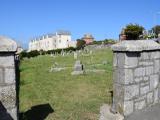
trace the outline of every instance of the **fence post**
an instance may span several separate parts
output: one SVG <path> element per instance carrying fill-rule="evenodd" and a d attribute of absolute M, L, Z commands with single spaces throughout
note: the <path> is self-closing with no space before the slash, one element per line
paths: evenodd
<path fill-rule="evenodd" d="M 18 119 L 17 104 L 16 87 L 16 74 L 15 57 L 15 53 L 17 49 L 17 44 L 12 40 L 8 38 L 1 36 L 0 37 L 0 119 L 5 120 L 16 120 Z"/>
<path fill-rule="evenodd" d="M 112 107 L 112 111 L 121 113 L 122 115 L 127 116 L 134 112 L 139 110 L 144 109 L 159 102 L 159 95 L 158 97 L 159 89 L 160 67 L 160 45 L 157 43 L 151 40 L 138 40 L 136 41 L 132 40 L 130 41 L 123 41 L 112 46 L 113 52 L 114 52 L 113 69 L 113 79 L 114 83 L 113 87 L 113 99 L 114 99 Z"/>

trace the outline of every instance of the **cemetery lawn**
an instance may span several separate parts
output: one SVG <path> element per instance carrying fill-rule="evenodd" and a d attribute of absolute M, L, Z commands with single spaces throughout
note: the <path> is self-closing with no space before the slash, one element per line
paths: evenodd
<path fill-rule="evenodd" d="M 104 104 L 111 104 L 111 95 L 110 91 L 112 90 L 112 51 L 109 49 L 102 49 L 93 51 L 91 55 L 87 54 L 77 56 L 82 62 L 85 66 L 86 74 L 84 75 L 79 75 L 75 76 L 71 75 L 71 73 L 76 60 L 74 60 L 73 54 L 62 56 L 59 55 L 55 57 L 51 57 L 50 55 L 44 55 L 29 59 L 25 59 L 21 61 L 20 68 L 20 91 L 19 95 L 20 101 L 20 112 L 24 114 L 21 117 L 22 120 L 43 120 L 41 119 L 50 120 L 98 120 L 100 113 L 100 107 Z M 51 66 L 56 63 L 58 67 L 65 68 L 64 70 L 56 72 L 57 71 L 49 72 Z"/>

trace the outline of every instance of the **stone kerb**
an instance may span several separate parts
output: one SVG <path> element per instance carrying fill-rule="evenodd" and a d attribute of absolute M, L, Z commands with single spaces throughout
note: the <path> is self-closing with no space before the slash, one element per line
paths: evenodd
<path fill-rule="evenodd" d="M 132 41 L 123 41 L 119 43 L 112 46 L 113 51 L 114 53 L 113 68 L 114 92 L 113 90 L 114 94 L 113 96 L 115 109 L 116 112 L 119 112 L 125 116 L 127 116 L 134 112 L 145 108 L 155 104 L 159 102 L 159 98 L 158 93 L 159 93 L 160 63 L 160 45 L 157 43 L 153 41 L 149 40 L 140 40 L 136 41 L 130 40 Z"/>
<path fill-rule="evenodd" d="M 17 43 L 12 40 L 8 38 L 1 36 L 0 37 L 0 119 L 4 120 L 8 120 L 12 119 L 17 120 L 17 107 L 16 90 L 16 81 L 15 64 L 15 53 L 17 49 Z"/>

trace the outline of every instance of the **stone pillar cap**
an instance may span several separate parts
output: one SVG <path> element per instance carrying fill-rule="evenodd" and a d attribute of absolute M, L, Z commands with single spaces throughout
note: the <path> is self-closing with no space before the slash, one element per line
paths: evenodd
<path fill-rule="evenodd" d="M 112 50 L 115 51 L 121 51 L 136 52 L 144 51 L 153 50 L 160 50 L 160 45 L 156 42 L 153 40 L 126 40 L 122 41 L 116 44 L 112 45 Z"/>
<path fill-rule="evenodd" d="M 16 52 L 17 50 L 17 43 L 13 40 L 9 38 L 4 36 L 0 36 L 0 52 Z"/>

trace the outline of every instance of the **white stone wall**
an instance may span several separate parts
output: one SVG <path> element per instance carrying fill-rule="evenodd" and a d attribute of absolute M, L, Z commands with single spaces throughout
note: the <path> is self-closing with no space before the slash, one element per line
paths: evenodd
<path fill-rule="evenodd" d="M 113 66 L 114 70 L 113 76 L 114 78 L 114 103 L 116 111 L 119 112 L 125 116 L 127 116 L 134 112 L 145 108 L 155 104 L 159 102 L 159 93 L 160 87 L 159 89 L 160 69 L 160 45 L 156 43 L 153 41 L 137 41 L 137 44 L 134 40 L 134 45 L 132 41 L 128 41 L 126 42 L 122 42 L 117 45 L 113 46 L 114 56 Z M 139 42 L 140 42 L 144 43 L 140 45 Z M 136 48 L 136 44 L 138 45 L 137 50 Z"/>
<path fill-rule="evenodd" d="M 39 38 L 35 40 L 30 41 L 29 44 L 29 51 L 35 50 L 39 50 L 37 51 L 42 50 L 46 51 L 48 50 L 59 49 L 71 47 L 76 47 L 76 43 L 75 41 L 73 45 L 73 41 L 71 41 L 71 35 L 56 34 L 54 35 L 51 37 L 50 37 L 46 35 L 41 37 L 41 39 Z"/>

